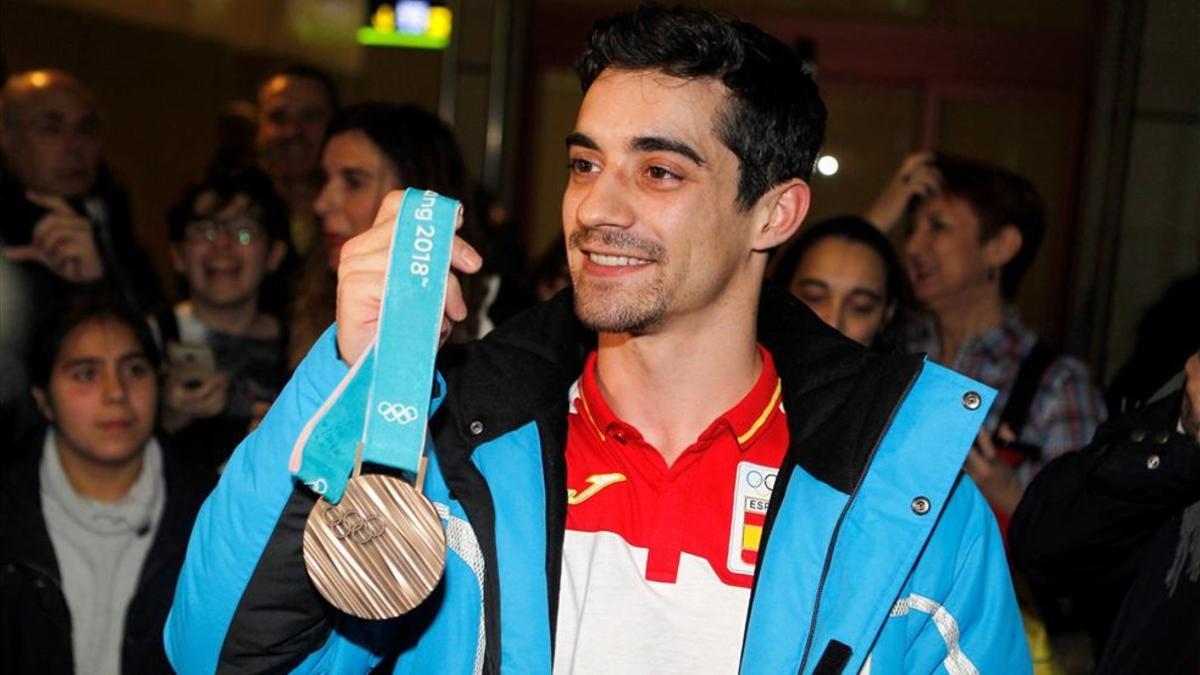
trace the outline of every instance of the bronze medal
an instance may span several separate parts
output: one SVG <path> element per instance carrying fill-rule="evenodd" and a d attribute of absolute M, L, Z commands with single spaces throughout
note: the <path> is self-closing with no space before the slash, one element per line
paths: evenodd
<path fill-rule="evenodd" d="M 363 619 L 389 619 L 402 615 L 419 605 L 439 583 L 446 560 L 446 536 L 440 518 L 430 501 L 411 484 L 399 478 L 378 474 L 362 474 L 351 478 L 338 505 L 320 498 L 308 517 L 303 537 L 303 553 L 308 575 L 321 595 L 339 610 Z"/>

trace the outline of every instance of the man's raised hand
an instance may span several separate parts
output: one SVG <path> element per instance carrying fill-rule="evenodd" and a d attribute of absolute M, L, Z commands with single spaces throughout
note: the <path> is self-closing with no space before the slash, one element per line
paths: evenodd
<path fill-rule="evenodd" d="M 43 265 L 60 277 L 71 283 L 86 283 L 96 281 L 104 276 L 104 268 L 96 243 L 91 222 L 75 212 L 63 198 L 29 191 L 25 194 L 30 201 L 49 211 L 34 225 L 31 244 L 6 247 L 5 254 L 12 261 L 34 261 Z"/>
<path fill-rule="evenodd" d="M 336 317 L 337 323 L 337 344 L 340 357 L 349 365 L 357 361 L 376 335 L 381 301 L 384 288 L 389 253 L 397 215 L 403 201 L 404 190 L 394 190 L 385 195 L 371 228 L 343 244 L 339 261 Z M 452 272 L 448 279 L 440 339 L 445 340 L 453 323 L 465 319 L 467 310 L 458 281 Z M 477 272 L 483 263 L 481 257 L 467 242 L 456 235 L 453 240 L 450 268 L 466 274 Z"/>

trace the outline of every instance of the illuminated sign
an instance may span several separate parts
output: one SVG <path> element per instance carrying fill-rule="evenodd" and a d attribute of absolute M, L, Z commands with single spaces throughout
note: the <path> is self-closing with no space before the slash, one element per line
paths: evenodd
<path fill-rule="evenodd" d="M 440 3 L 433 3 L 423 0 L 370 0 L 367 4 L 367 24 L 357 29 L 357 42 L 362 45 L 430 49 L 444 49 L 449 45 L 452 31 L 452 14 L 449 8 Z"/>

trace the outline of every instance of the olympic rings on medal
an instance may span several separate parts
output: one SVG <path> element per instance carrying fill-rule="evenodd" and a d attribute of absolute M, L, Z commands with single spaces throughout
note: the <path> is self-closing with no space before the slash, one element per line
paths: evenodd
<path fill-rule="evenodd" d="M 386 401 L 381 401 L 377 407 L 377 411 L 383 418 L 386 422 L 396 422 L 402 425 L 408 424 L 416 420 L 418 416 L 418 412 L 415 406 L 400 404 L 396 404 Z"/>
<path fill-rule="evenodd" d="M 323 512 L 324 518 L 331 527 L 336 538 L 340 540 L 349 539 L 359 544 L 366 544 L 384 534 L 385 522 L 373 513 L 365 517 L 356 511 L 343 512 L 340 508 L 330 507 Z"/>

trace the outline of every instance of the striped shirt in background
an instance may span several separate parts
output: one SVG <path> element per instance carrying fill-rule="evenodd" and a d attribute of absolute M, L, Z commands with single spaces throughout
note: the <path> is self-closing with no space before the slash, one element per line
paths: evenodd
<path fill-rule="evenodd" d="M 1086 445 L 1107 413 L 1100 391 L 1092 382 L 1087 366 L 1072 356 L 1059 356 L 1049 366 L 1034 396 L 1026 424 L 1017 440 L 1042 448 L 1041 459 L 1035 464 L 1024 463 L 1016 472 L 1024 487 L 1041 466 L 1058 456 Z M 995 432 L 1022 362 L 1029 354 L 1038 340 L 1037 335 L 1022 322 L 1016 309 L 1006 309 L 1004 323 L 965 342 L 952 359 L 941 359 L 939 338 L 933 317 L 917 317 L 905 329 L 905 348 L 910 353 L 926 353 L 931 359 L 967 376 L 994 387 L 999 392 L 983 427 L 989 433 Z"/>

